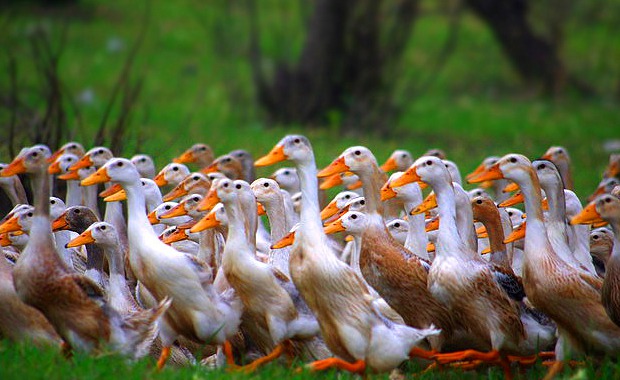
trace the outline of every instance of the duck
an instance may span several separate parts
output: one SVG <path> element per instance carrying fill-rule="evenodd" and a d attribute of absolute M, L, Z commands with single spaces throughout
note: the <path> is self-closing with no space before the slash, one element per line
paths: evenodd
<path fill-rule="evenodd" d="M 413 215 L 412 212 L 423 200 L 422 191 L 420 185 L 414 182 L 397 187 L 392 186 L 392 183 L 404 173 L 400 171 L 392 174 L 388 180 L 381 188 L 381 201 L 395 197 L 400 198 L 403 203 L 405 213 L 407 217 L 408 231 L 404 247 L 411 252 L 424 260 L 430 261 L 430 257 L 427 252 L 428 238 L 425 232 L 425 218 L 422 212 Z"/>
<path fill-rule="evenodd" d="M 163 203 L 163 198 L 160 189 L 154 180 L 146 178 L 141 178 L 140 181 L 145 195 L 146 209 L 147 213 L 153 212 L 157 207 Z M 100 193 L 100 196 L 104 198 L 104 202 L 118 202 L 126 200 L 126 194 L 120 186 L 115 185 L 110 187 L 106 190 Z M 157 234 L 161 234 L 166 227 L 162 224 L 154 224 L 153 229 Z"/>
<path fill-rule="evenodd" d="M 153 179 L 158 186 L 161 187 L 169 185 L 173 187 L 177 186 L 184 179 L 191 174 L 187 166 L 179 163 L 174 162 L 170 163 L 163 167 Z"/>
<path fill-rule="evenodd" d="M 571 167 L 571 162 L 570 157 L 566 148 L 561 146 L 550 146 L 541 158 L 545 160 L 551 161 L 557 168 L 562 180 L 563 188 L 570 190 L 574 190 L 574 185 Z"/>
<path fill-rule="evenodd" d="M 519 154 L 511 153 L 504 156 L 494 165 L 469 181 L 478 182 L 503 178 L 509 179 L 517 183 L 524 195 L 526 212 L 528 220 L 524 244 L 523 283 L 529 301 L 534 307 L 550 317 L 557 325 L 559 338 L 555 351 L 557 362 L 553 364 L 550 375 L 556 373 L 563 367 L 563 361 L 574 355 L 584 354 L 601 355 L 618 353 L 620 349 L 620 329 L 609 318 L 600 300 L 600 289 L 591 276 L 587 276 L 566 263 L 553 248 L 548 238 L 541 205 L 541 190 L 538 177 L 528 158 Z"/>
<path fill-rule="evenodd" d="M 300 192 L 300 184 L 296 169 L 292 167 L 284 167 L 277 170 L 269 177 L 277 182 L 280 188 L 288 192 L 291 196 L 296 193 Z"/>
<path fill-rule="evenodd" d="M 246 182 L 251 183 L 256 179 L 256 176 L 254 164 L 254 160 L 250 152 L 243 149 L 235 149 L 227 154 L 237 159 L 241 164 L 243 169 L 243 173 L 242 177 Z"/>
<path fill-rule="evenodd" d="M 98 207 L 98 192 L 96 187 L 84 187 L 80 186 L 81 192 L 81 205 L 88 207 L 93 211 L 98 218 L 102 218 L 101 217 Z M 79 181 L 87 177 L 91 174 L 95 172 L 95 167 L 90 167 L 82 168 L 75 171 L 71 171 L 70 169 L 63 174 L 58 174 L 57 178 L 61 180 L 72 181 L 76 181 L 79 185 Z"/>
<path fill-rule="evenodd" d="M 64 154 L 72 154 L 80 158 L 85 154 L 85 150 L 82 144 L 76 141 L 69 141 L 63 145 L 51 155 L 49 159 L 49 163 L 55 162 L 60 155 Z"/>
<path fill-rule="evenodd" d="M 48 174 L 65 174 L 69 172 L 69 168 L 79 160 L 78 156 L 70 153 L 64 153 L 57 157 L 56 160 L 52 162 L 48 169 Z M 83 205 L 82 191 L 79 185 L 79 180 L 67 180 L 67 188 L 65 200 L 65 204 L 69 206 Z"/>
<path fill-rule="evenodd" d="M 0 177 L 0 187 L 5 193 L 13 206 L 20 204 L 27 204 L 28 202 L 25 190 L 23 186 L 21 181 L 18 176 L 8 176 L 4 177 Z M 8 164 L 4 163 L 0 163 L 0 171 L 4 169 Z"/>
<path fill-rule="evenodd" d="M 12 266 L 5 257 L 0 247 L 0 336 L 15 342 L 19 342 L 23 341 L 32 342 L 38 345 L 46 345 L 60 347 L 62 340 L 50 323 L 39 310 L 23 302 L 17 294 L 13 284 Z M 23 234 L 21 236 L 28 236 Z"/>
<path fill-rule="evenodd" d="M 116 158 L 109 161 L 90 177 L 81 181 L 82 185 L 91 185 L 113 181 L 121 184 L 127 195 L 129 251 L 129 263 L 136 277 L 159 302 L 166 299 L 172 299 L 171 303 L 161 322 L 160 335 L 164 347 L 157 364 L 157 368 L 163 368 L 170 354 L 171 347 L 176 338 L 181 335 L 197 342 L 222 344 L 238 330 L 242 309 L 242 305 L 233 292 L 217 293 L 212 286 L 212 275 L 207 265 L 195 257 L 181 253 L 161 242 L 151 227 L 145 209 L 145 200 L 138 171 L 128 159 Z"/>
<path fill-rule="evenodd" d="M 152 158 L 146 154 L 136 154 L 130 158 L 131 162 L 135 165 L 139 172 L 142 178 L 153 179 L 155 176 L 155 165 Z"/>
<path fill-rule="evenodd" d="M 548 237 L 553 249 L 570 265 L 591 275 L 596 276 L 596 272 L 591 260 L 587 246 L 583 245 L 578 245 L 574 240 L 569 247 L 569 227 L 567 221 L 567 215 L 566 208 L 567 202 L 560 172 L 552 162 L 547 160 L 535 160 L 531 162 L 537 174 L 540 185 L 546 194 L 549 211 L 545 220 Z M 581 208 L 581 204 L 577 200 L 577 207 Z"/>
<path fill-rule="evenodd" d="M 213 151 L 209 145 L 202 143 L 196 143 L 186 150 L 179 156 L 173 159 L 173 162 L 181 164 L 189 163 L 196 164 L 200 169 L 205 168 L 211 164 L 214 160 L 214 156 Z"/>
<path fill-rule="evenodd" d="M 242 163 L 236 158 L 230 154 L 226 154 L 218 157 L 208 166 L 200 170 L 203 174 L 207 174 L 211 172 L 219 172 L 223 174 L 227 177 L 231 179 L 239 179 L 243 178 L 244 170 Z"/>
<path fill-rule="evenodd" d="M 440 220 L 434 260 L 428 275 L 428 285 L 430 292 L 444 304 L 450 312 L 460 316 L 458 329 L 467 337 L 466 346 L 479 349 L 471 349 L 442 356 L 451 360 L 475 359 L 490 362 L 505 361 L 508 354 L 521 354 L 522 343 L 526 337 L 526 332 L 521 320 L 518 307 L 495 279 L 493 271 L 463 239 L 459 234 L 456 222 L 456 199 L 454 187 L 456 183 L 452 182 L 450 174 L 442 160 L 431 156 L 422 156 L 401 176 L 392 185 L 397 186 L 412 182 L 424 181 L 433 188 L 437 199 Z M 508 375 L 509 370 L 504 362 L 503 366 Z"/>
<path fill-rule="evenodd" d="M 409 226 L 406 220 L 400 219 L 393 219 L 385 225 L 388 231 L 396 241 L 400 244 L 404 246 L 406 242 L 409 232 Z"/>
<path fill-rule="evenodd" d="M 604 194 L 599 196 L 585 207 L 581 213 L 571 219 L 571 224 L 586 223 L 596 221 L 601 218 L 609 223 L 613 232 L 613 247 L 606 265 L 606 271 L 602 287 L 601 298 L 602 302 L 607 314 L 616 325 L 620 326 L 620 301 L 619 297 L 620 287 L 620 199 L 610 194 Z"/>
<path fill-rule="evenodd" d="M 599 195 L 607 193 L 611 193 L 611 192 L 616 186 L 620 185 L 620 179 L 613 177 L 603 178 L 600 182 L 596 189 L 588 198 L 588 202 L 593 200 Z"/>
<path fill-rule="evenodd" d="M 169 305 L 167 301 L 162 303 L 139 318 L 125 320 L 105 304 L 100 287 L 87 277 L 72 272 L 60 257 L 54 246 L 49 214 L 49 181 L 47 160 L 52 153 L 36 148 L 23 150 L 0 174 L 1 176 L 28 173 L 32 176 L 35 209 L 29 241 L 13 268 L 13 281 L 17 295 L 25 303 L 41 311 L 68 346 L 88 352 L 99 351 L 103 343 L 107 343 L 115 350 L 130 357 L 135 347 L 142 341 L 145 331 L 149 331 Z"/>
<path fill-rule="evenodd" d="M 382 164 L 380 168 L 385 172 L 394 171 L 403 171 L 409 168 L 414 161 L 412 156 L 410 152 L 406 150 L 400 149 L 395 149 L 386 161 Z"/>
<path fill-rule="evenodd" d="M 163 196 L 163 201 L 171 201 L 182 197 L 187 195 L 191 193 L 196 194 L 205 195 L 208 191 L 211 185 L 211 181 L 208 177 L 201 173 L 195 172 L 187 176 L 177 185 L 169 192 Z"/>
<path fill-rule="evenodd" d="M 593 263 L 599 276 L 600 277 L 604 278 L 606 269 L 606 264 L 611 254 L 612 249 L 614 245 L 613 238 L 614 240 L 614 235 L 612 231 L 605 227 L 600 227 L 592 230 L 590 233 L 589 245 Z"/>
<path fill-rule="evenodd" d="M 266 356 L 246 366 L 246 370 L 250 371 L 261 365 L 278 357 L 284 351 L 284 340 L 309 340 L 319 333 L 318 323 L 306 306 L 298 310 L 297 306 L 300 302 L 298 293 L 287 285 L 291 280 L 274 266 L 268 263 L 263 263 L 256 259 L 256 249 L 247 238 L 254 233 L 245 230 L 249 227 L 246 220 L 248 202 L 244 202 L 243 198 L 253 194 L 249 186 L 243 186 L 240 180 L 221 179 L 215 183 L 208 199 L 218 200 L 223 203 L 228 220 L 228 234 L 222 260 L 222 267 L 227 280 L 236 291 L 244 305 L 244 330 L 263 352 L 271 352 Z M 249 199 L 255 204 L 255 200 Z"/>
<path fill-rule="evenodd" d="M 366 213 L 368 217 L 367 227 L 363 235 L 360 257 L 360 267 L 365 279 L 405 321 L 410 326 L 417 328 L 428 328 L 432 325 L 442 329 L 442 337 L 431 339 L 432 349 L 440 349 L 445 339 L 451 335 L 453 323 L 451 316 L 446 309 L 430 292 L 427 285 L 429 263 L 408 251 L 397 243 L 388 233 L 383 218 L 383 205 L 380 200 L 380 189 L 385 181 L 374 156 L 367 147 L 355 146 L 346 149 L 340 156 L 318 174 L 320 177 L 331 175 L 343 171 L 352 171 L 360 177 L 363 185 L 366 203 Z"/>
<path fill-rule="evenodd" d="M 68 230 L 74 232 L 78 235 L 82 233 L 92 224 L 99 221 L 96 215 L 88 208 L 84 206 L 73 206 L 68 208 L 52 222 L 52 230 L 57 231 Z M 84 275 L 96 283 L 101 287 L 105 289 L 108 281 L 107 276 L 104 272 L 104 252 L 100 247 L 94 244 L 86 244 L 87 257 L 86 268 Z"/>
<path fill-rule="evenodd" d="M 504 179 L 499 180 L 486 182 L 481 184 L 482 187 L 485 188 L 491 187 L 493 191 L 493 198 L 497 203 L 501 203 L 509 197 L 509 192 L 505 191 L 504 190 L 508 184 L 508 181 Z M 482 172 L 496 163 L 501 157 L 495 156 L 487 156 L 475 170 L 466 176 L 466 181 L 474 177 L 478 174 Z M 473 196 L 478 196 L 482 194 L 477 194 Z"/>
<path fill-rule="evenodd" d="M 328 347 L 337 357 L 316 361 L 306 366 L 314 370 L 323 370 L 334 367 L 357 373 L 363 373 L 368 369 L 374 371 L 390 371 L 408 358 L 411 352 L 424 339 L 438 334 L 439 330 L 432 326 L 425 329 L 416 329 L 408 326 L 391 323 L 379 312 L 363 281 L 358 277 L 354 270 L 337 258 L 335 252 L 329 248 L 319 214 L 318 180 L 314 153 L 309 140 L 303 135 L 287 135 L 266 155 L 256 161 L 255 166 L 264 166 L 287 160 L 292 161 L 295 165 L 300 179 L 302 196 L 300 223 L 292 249 L 290 263 L 290 273 L 294 284 L 317 318 L 321 333 Z"/>
<path fill-rule="evenodd" d="M 169 212 L 173 209 L 178 206 L 179 202 L 163 202 L 147 215 L 147 218 L 150 224 L 154 226 L 161 223 L 168 227 L 173 226 L 180 226 L 192 222 L 192 218 L 186 215 L 164 218 L 162 220 L 161 216 Z"/>

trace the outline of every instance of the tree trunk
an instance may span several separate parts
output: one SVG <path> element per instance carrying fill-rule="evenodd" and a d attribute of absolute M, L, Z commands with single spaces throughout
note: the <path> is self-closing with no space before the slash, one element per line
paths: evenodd
<path fill-rule="evenodd" d="M 528 7 L 528 0 L 467 0 L 467 4 L 471 7 L 478 16 L 488 24 L 512 64 L 522 77 L 528 81 L 542 84 L 546 92 L 557 93 L 566 85 L 567 79 L 566 70 L 559 57 L 556 46 L 539 36 L 535 35 L 527 19 Z"/>

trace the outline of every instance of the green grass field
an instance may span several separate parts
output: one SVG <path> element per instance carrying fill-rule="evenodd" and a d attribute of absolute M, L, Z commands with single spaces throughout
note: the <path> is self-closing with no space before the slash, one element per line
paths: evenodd
<path fill-rule="evenodd" d="M 431 148 L 441 148 L 459 165 L 463 175 L 474 169 L 485 156 L 519 152 L 535 159 L 551 145 L 563 145 L 571 152 L 577 194 L 583 198 L 596 187 L 609 155 L 601 149 L 604 141 L 620 138 L 620 112 L 615 94 L 620 78 L 620 45 L 616 41 L 620 25 L 620 1 L 609 1 L 605 7 L 577 0 L 567 22 L 567 30 L 561 53 L 570 70 L 596 87 L 601 94 L 594 99 L 583 99 L 571 93 L 556 99 L 542 99 L 523 87 L 485 26 L 467 11 L 463 17 L 456 49 L 427 92 L 411 97 L 405 91 L 398 93 L 404 112 L 394 124 L 392 137 L 344 136 L 334 116 L 334 122 L 316 129 L 297 125 L 267 125 L 255 102 L 249 64 L 245 56 L 248 38 L 247 16 L 240 2 L 225 0 L 202 1 L 192 0 L 139 2 L 127 0 L 110 2 L 86 0 L 73 10 L 44 11 L 29 4 L 13 6 L 0 15 L 0 46 L 6 46 L 18 60 L 19 85 L 29 89 L 41 80 L 35 74 L 26 37 L 37 24 L 47 29 L 55 43 L 59 40 L 63 24 L 67 27 L 66 44 L 60 63 L 60 74 L 71 95 L 77 98 L 86 93 L 94 94 L 92 102 L 78 103 L 80 118 L 70 113 L 68 123 L 74 137 L 89 148 L 108 98 L 128 52 L 141 27 L 146 5 L 150 4 L 145 39 L 135 62 L 133 77 L 144 79 L 142 93 L 132 113 L 132 127 L 125 154 L 133 154 L 138 134 L 144 138 L 140 150 L 153 156 L 160 167 L 194 142 L 208 142 L 219 155 L 242 146 L 257 156 L 266 153 L 284 134 L 295 132 L 306 134 L 313 142 L 319 166 L 325 165 L 350 144 L 367 145 L 382 162 L 394 148 L 406 148 L 416 156 Z M 165 379 L 244 378 L 248 376 L 194 367 L 154 372 L 151 359 L 132 363 L 113 356 L 95 358 L 78 354 L 71 360 L 66 360 L 55 350 L 42 350 L 0 341 L 0 379 L 73 378 Z M 304 7 L 298 2 L 279 0 L 260 1 L 261 46 L 265 53 L 267 70 L 273 67 L 273 59 L 285 59 L 293 63 L 303 44 Z M 448 19 L 434 1 L 424 0 L 403 61 L 402 84 L 423 83 L 429 74 L 448 32 Z M 565 378 L 618 378 L 620 368 L 608 361 L 601 364 L 587 363 L 585 367 L 567 371 Z M 473 372 L 445 371 L 416 376 L 422 378 L 502 378 L 501 370 L 480 370 Z M 251 377 L 258 378 L 316 378 L 308 373 L 296 374 L 279 365 L 270 365 Z M 8 59 L 0 54 L 0 90 L 7 89 Z M 539 364 L 520 377 L 541 378 L 545 369 Z M 532 21 L 541 30 L 544 5 L 538 5 Z M 31 93 L 23 100 L 42 109 L 39 98 Z M 423 369 L 410 365 L 405 371 L 407 378 Z M 8 161 L 6 146 L 0 144 L 0 161 Z M 9 115 L 0 109 L 0 125 L 6 125 Z M 346 374 L 332 372 L 322 377 L 349 378 Z M 274 168 L 260 169 L 259 174 L 268 175 Z"/>

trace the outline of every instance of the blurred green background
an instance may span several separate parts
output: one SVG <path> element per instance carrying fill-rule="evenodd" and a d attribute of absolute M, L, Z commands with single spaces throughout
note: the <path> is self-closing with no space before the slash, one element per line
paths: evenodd
<path fill-rule="evenodd" d="M 493 2 L 480 0 L 420 1 L 392 0 L 375 1 L 341 1 L 340 8 L 329 10 L 329 1 L 250 0 L 106 1 L 86 0 L 60 2 L 22 2 L 5 4 L 0 14 L 0 96 L 0 125 L 3 132 L 0 161 L 7 161 L 21 146 L 36 140 L 55 145 L 74 138 L 89 148 L 95 143 L 112 144 L 117 154 L 149 153 L 160 167 L 194 142 L 208 142 L 218 155 L 243 146 L 255 155 L 265 154 L 284 133 L 301 132 L 311 137 L 321 166 L 351 144 L 368 145 L 381 162 L 396 148 L 409 149 L 415 156 L 435 147 L 444 149 L 466 175 L 487 155 L 520 152 L 535 159 L 551 145 L 565 145 L 574 160 L 576 192 L 582 197 L 593 191 L 608 160 L 603 143 L 620 138 L 620 1 L 503 0 L 492 15 L 483 16 L 481 9 Z M 286 105 L 266 106 L 259 80 L 271 85 L 272 98 L 287 100 L 290 88 L 272 85 L 300 67 L 313 71 L 313 59 L 322 60 L 307 46 L 313 33 L 327 38 L 313 40 L 325 45 L 338 38 L 341 44 L 324 59 L 340 60 L 333 70 L 324 70 L 316 76 L 335 83 L 327 92 L 314 91 L 312 80 L 298 92 L 300 102 L 310 103 L 337 91 L 336 100 L 314 113 L 297 118 L 278 114 Z M 509 22 L 520 27 L 512 34 L 528 34 L 549 46 L 549 52 L 531 51 L 532 56 L 549 53 L 559 61 L 551 75 L 526 74 L 542 68 L 526 57 L 520 64 L 507 53 L 518 44 L 502 42 L 496 37 Z M 333 20 L 345 30 L 329 34 L 329 21 Z"/>

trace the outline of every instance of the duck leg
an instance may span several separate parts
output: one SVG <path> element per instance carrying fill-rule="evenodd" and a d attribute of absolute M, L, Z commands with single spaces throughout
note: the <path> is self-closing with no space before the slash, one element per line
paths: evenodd
<path fill-rule="evenodd" d="M 230 369 L 235 369 L 239 368 L 239 366 L 235 364 L 234 359 L 233 351 L 231 343 L 227 340 L 226 340 L 223 345 L 222 349 L 224 354 L 226 358 L 226 361 L 227 367 L 230 367 Z"/>
<path fill-rule="evenodd" d="M 564 366 L 564 362 L 562 361 L 554 361 L 550 367 L 547 373 L 543 379 L 544 380 L 550 380 L 554 378 L 555 378 L 555 376 L 561 372 Z"/>
<path fill-rule="evenodd" d="M 425 350 L 418 347 L 413 347 L 410 352 L 409 355 L 410 358 L 420 358 L 429 360 L 433 360 L 436 356 L 438 354 L 437 351 L 433 350 Z"/>
<path fill-rule="evenodd" d="M 162 370 L 165 365 L 165 364 L 171 353 L 171 346 L 167 346 L 163 347 L 159 358 L 157 362 L 157 370 Z"/>
<path fill-rule="evenodd" d="M 330 368 L 338 368 L 350 372 L 360 374 L 364 374 L 366 368 L 366 364 L 364 360 L 359 360 L 353 363 L 348 362 L 344 360 L 337 358 L 327 358 L 329 359 L 317 360 L 305 366 L 313 371 L 321 371 L 326 370 Z"/>
<path fill-rule="evenodd" d="M 499 351 L 494 350 L 487 352 L 482 352 L 474 350 L 463 350 L 465 351 L 452 352 L 454 353 L 438 354 L 434 355 L 434 359 L 438 361 L 441 365 L 442 364 L 448 363 L 456 361 L 475 360 L 480 360 L 486 362 L 496 362 L 500 357 Z"/>
<path fill-rule="evenodd" d="M 274 360 L 281 356 L 284 351 L 283 344 L 278 344 L 273 350 L 272 352 L 265 356 L 257 359 L 251 363 L 246 365 L 234 368 L 233 370 L 242 372 L 249 373 L 253 372 L 261 366 Z"/>

